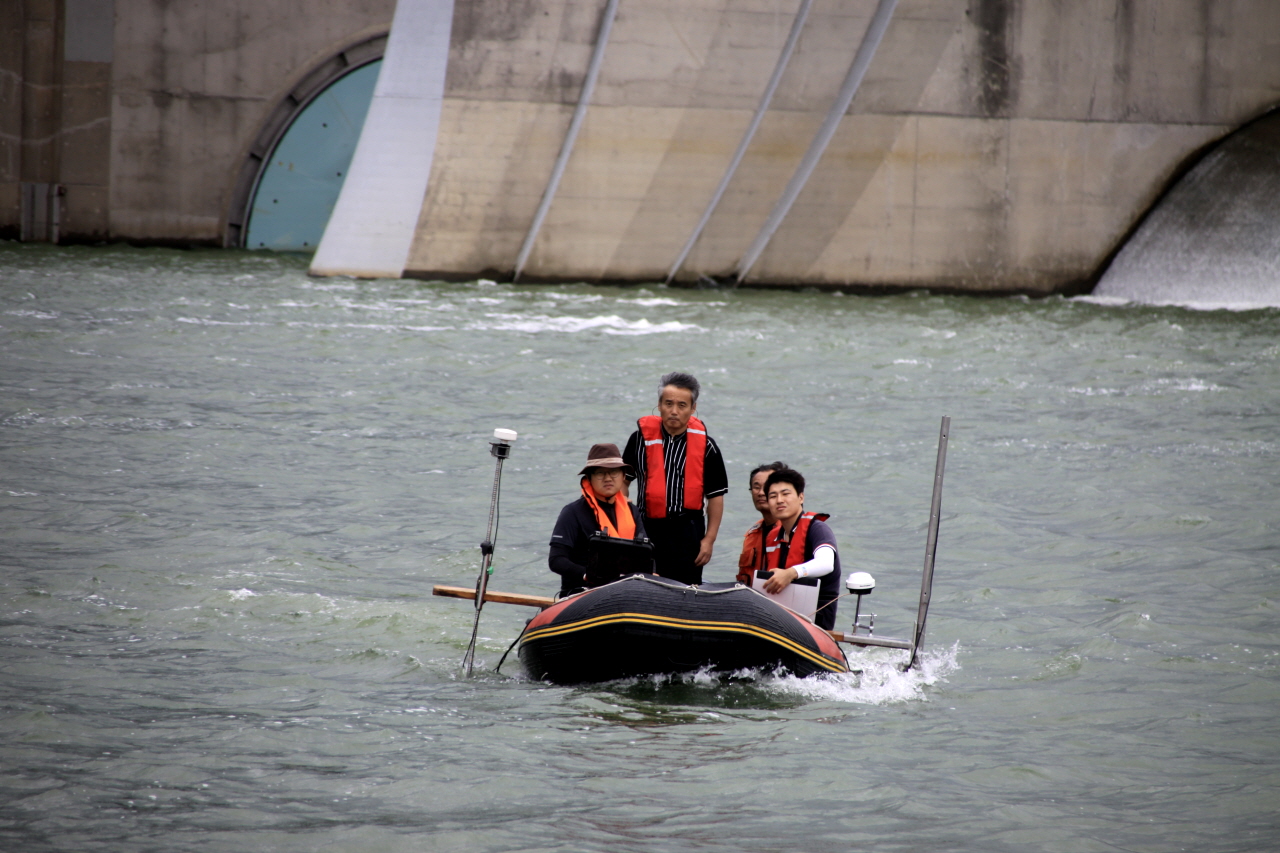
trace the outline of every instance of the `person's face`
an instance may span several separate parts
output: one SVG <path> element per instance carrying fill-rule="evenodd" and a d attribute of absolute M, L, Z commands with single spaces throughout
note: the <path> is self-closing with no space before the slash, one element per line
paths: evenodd
<path fill-rule="evenodd" d="M 764 489 L 764 485 L 768 477 L 773 472 L 770 470 L 765 470 L 757 473 L 752 477 L 750 485 L 751 496 L 756 510 L 762 513 L 771 512 L 768 499 Z"/>
<path fill-rule="evenodd" d="M 802 511 L 804 498 L 803 493 L 797 493 L 793 485 L 789 483 L 775 483 L 769 489 L 767 497 L 770 510 L 775 518 L 785 523 L 791 523 Z"/>
<path fill-rule="evenodd" d="M 624 482 L 624 476 L 622 468 L 614 469 L 594 468 L 588 477 L 595 495 L 599 498 L 610 499 L 620 491 Z"/>
<path fill-rule="evenodd" d="M 665 386 L 660 394 L 658 406 L 663 425 L 667 433 L 674 436 L 682 434 L 686 431 L 690 417 L 696 412 L 696 407 L 690 390 L 673 386 Z"/>

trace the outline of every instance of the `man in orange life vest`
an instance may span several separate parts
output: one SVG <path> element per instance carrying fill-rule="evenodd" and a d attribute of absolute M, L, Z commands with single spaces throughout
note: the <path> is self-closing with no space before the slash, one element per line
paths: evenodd
<path fill-rule="evenodd" d="M 790 468 L 785 462 L 777 461 L 756 467 L 749 475 L 749 489 L 755 509 L 761 514 L 761 518 L 750 527 L 744 536 L 742 549 L 739 559 L 739 570 L 736 580 L 750 587 L 753 572 L 765 568 L 765 538 L 776 522 L 769 505 L 764 486 L 768 476 L 775 471 Z"/>
<path fill-rule="evenodd" d="M 817 626 L 830 631 L 834 628 L 841 581 L 841 571 L 835 536 L 825 521 L 829 515 L 804 511 L 805 478 L 793 469 L 784 468 L 769 475 L 765 483 L 765 490 L 772 514 L 778 520 L 766 536 L 766 565 L 774 574 L 764 585 L 765 592 L 777 594 L 793 583 L 819 586 L 818 609 L 813 621 Z"/>
<path fill-rule="evenodd" d="M 641 417 L 624 451 L 623 459 L 637 470 L 641 491 L 639 502 L 645 519 L 645 525 L 655 549 L 654 555 L 658 574 L 686 584 L 701 584 L 703 568 L 711 558 L 723 514 L 724 495 L 729 489 L 723 458 L 714 440 L 708 435 L 704 424 L 695 416 L 700 388 L 697 379 L 686 373 L 672 372 L 661 378 L 657 415 Z"/>
<path fill-rule="evenodd" d="M 580 471 L 582 496 L 563 507 L 553 530 L 548 561 L 550 569 L 561 576 L 561 595 L 587 586 L 587 565 L 589 561 L 589 540 L 592 534 L 602 530 L 612 537 L 637 540 L 645 538 L 645 529 L 638 510 L 626 500 L 623 490 L 630 467 L 623 461 L 615 444 L 595 444 L 590 449 L 586 466 Z"/>

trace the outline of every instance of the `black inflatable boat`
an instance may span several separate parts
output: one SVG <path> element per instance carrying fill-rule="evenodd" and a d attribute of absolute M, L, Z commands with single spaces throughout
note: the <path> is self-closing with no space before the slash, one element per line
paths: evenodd
<path fill-rule="evenodd" d="M 596 682 L 650 674 L 690 672 L 709 666 L 719 671 L 780 668 L 800 677 L 826 672 L 841 673 L 850 671 L 845 656 L 830 634 L 758 592 L 735 583 L 707 584 L 693 587 L 653 576 L 632 576 L 565 598 L 544 610 L 529 623 L 521 639 L 518 655 L 529 676 L 561 684 Z"/>

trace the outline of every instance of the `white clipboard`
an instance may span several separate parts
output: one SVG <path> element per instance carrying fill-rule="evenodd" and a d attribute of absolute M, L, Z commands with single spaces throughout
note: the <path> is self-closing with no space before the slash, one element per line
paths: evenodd
<path fill-rule="evenodd" d="M 770 594 L 763 589 L 767 579 L 758 578 L 757 573 L 753 572 L 752 577 L 752 588 L 764 594 L 773 600 L 812 622 L 814 613 L 817 609 L 819 586 L 815 584 L 811 586 L 794 582 L 790 584 L 781 592 L 777 594 Z"/>

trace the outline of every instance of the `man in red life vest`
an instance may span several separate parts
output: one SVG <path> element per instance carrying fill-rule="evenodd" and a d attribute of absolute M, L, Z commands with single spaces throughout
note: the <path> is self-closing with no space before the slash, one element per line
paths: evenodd
<path fill-rule="evenodd" d="M 776 461 L 756 468 L 749 474 L 749 489 L 755 509 L 761 514 L 761 518 L 750 527 L 744 536 L 742 549 L 739 559 L 739 571 L 736 579 L 741 583 L 750 586 L 752 573 L 766 567 L 765 558 L 765 537 L 776 522 L 769 505 L 764 485 L 769 475 L 775 471 L 788 468 L 785 462 Z"/>
<path fill-rule="evenodd" d="M 561 576 L 561 595 L 587 587 L 587 570 L 590 557 L 589 538 L 598 531 L 603 531 L 611 537 L 638 540 L 645 538 L 645 528 L 637 508 L 626 500 L 623 490 L 627 473 L 634 473 L 621 457 L 616 444 L 595 444 L 589 451 L 587 465 L 580 471 L 582 496 L 562 508 L 552 534 L 548 561 L 550 569 Z"/>
<path fill-rule="evenodd" d="M 764 584 L 765 592 L 777 594 L 793 583 L 819 586 L 818 609 L 814 619 L 816 625 L 827 630 L 834 629 L 837 604 L 840 595 L 841 571 L 835 536 L 825 521 L 829 515 L 804 511 L 804 477 L 796 470 L 784 468 L 769 475 L 764 485 L 772 514 L 778 520 L 766 537 L 766 564 L 773 574 Z"/>
<path fill-rule="evenodd" d="M 696 416 L 700 387 L 697 379 L 687 373 L 674 372 L 661 377 L 657 414 L 640 418 L 623 454 L 623 459 L 637 470 L 641 492 L 638 499 L 650 540 L 654 543 L 657 574 L 687 584 L 701 584 L 703 569 L 712 556 L 723 513 L 724 494 L 729 490 L 723 458 L 714 440 L 707 434 L 705 426 Z"/>

